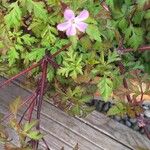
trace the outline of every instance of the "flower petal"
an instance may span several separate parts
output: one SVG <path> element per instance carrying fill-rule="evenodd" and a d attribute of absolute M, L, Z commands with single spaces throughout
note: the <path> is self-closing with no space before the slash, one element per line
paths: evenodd
<path fill-rule="evenodd" d="M 75 16 L 74 12 L 70 9 L 66 9 L 64 13 L 64 16 L 65 20 L 71 20 L 75 18 Z"/>
<path fill-rule="evenodd" d="M 81 12 L 80 13 L 76 18 L 76 20 L 81 21 L 82 21 L 88 18 L 89 16 L 89 12 L 86 10 L 84 10 Z"/>
<path fill-rule="evenodd" d="M 85 31 L 87 27 L 89 25 L 83 22 L 77 22 L 75 25 L 78 30 L 82 32 L 86 32 Z"/>
<path fill-rule="evenodd" d="M 58 30 L 63 31 L 67 30 L 71 25 L 70 22 L 63 22 L 65 23 L 58 24 L 57 27 Z"/>
<path fill-rule="evenodd" d="M 76 35 L 76 29 L 74 24 L 72 25 L 70 25 L 72 26 L 68 28 L 66 32 L 67 36 L 71 36 Z"/>

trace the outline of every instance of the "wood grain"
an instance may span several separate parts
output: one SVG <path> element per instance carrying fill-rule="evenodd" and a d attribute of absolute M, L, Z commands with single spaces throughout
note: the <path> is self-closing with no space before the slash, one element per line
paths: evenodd
<path fill-rule="evenodd" d="M 79 144 L 80 150 L 130 150 L 135 148 L 128 142 L 126 142 L 128 137 L 130 140 L 130 134 L 127 135 L 122 132 L 126 130 L 118 124 L 116 129 L 115 130 L 116 124 L 116 122 L 114 122 L 113 126 L 102 124 L 107 121 L 108 121 L 108 117 L 104 118 L 103 116 L 99 115 L 94 112 L 86 118 L 84 119 L 72 117 L 68 115 L 54 106 L 49 102 L 45 101 L 43 104 L 41 120 L 41 128 L 43 133 L 46 133 L 46 137 L 44 138 L 48 141 L 48 145 L 53 148 L 51 149 L 58 150 L 63 146 L 67 149 L 64 150 L 72 150 L 72 146 L 73 148 L 78 142 Z M 0 111 L 3 112 L 5 108 L 5 114 L 7 113 L 8 109 L 8 104 L 14 99 L 18 96 L 21 96 L 22 98 L 23 99 L 31 94 L 30 92 L 20 87 L 16 84 L 15 85 L 14 83 L 2 89 L 0 89 Z M 147 142 L 141 141 L 144 146 L 148 147 L 147 141 L 145 137 L 144 140 Z M 2 82 L 6 79 L 0 77 L 0 82 Z M 118 133 L 118 128 L 119 128 L 123 129 L 121 131 L 120 129 Z M 123 133 L 120 136 L 120 131 Z M 136 134 L 137 133 L 131 132 L 132 134 Z M 143 136 L 142 138 L 139 138 L 142 140 Z M 135 135 L 131 135 L 134 136 L 135 138 Z M 139 137 L 141 136 L 140 134 Z M 123 139 L 118 139 L 121 138 Z"/>
<path fill-rule="evenodd" d="M 150 141 L 146 136 L 142 135 L 139 133 L 135 131 L 134 131 L 126 126 L 109 118 L 103 114 L 100 113 L 96 111 L 93 111 L 89 116 L 84 119 L 85 122 L 90 125 L 94 128 L 107 135 L 114 139 L 115 139 L 119 142 L 124 144 L 129 147 L 133 149 L 135 149 L 140 146 L 146 149 L 150 149 Z"/>

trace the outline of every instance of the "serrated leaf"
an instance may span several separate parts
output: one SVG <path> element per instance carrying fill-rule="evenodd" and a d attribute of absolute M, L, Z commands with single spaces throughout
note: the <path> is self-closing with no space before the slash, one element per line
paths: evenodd
<path fill-rule="evenodd" d="M 143 11 L 139 11 L 135 13 L 132 19 L 135 24 L 139 24 L 140 25 L 144 17 L 145 12 Z"/>
<path fill-rule="evenodd" d="M 36 18 L 41 18 L 39 19 L 46 20 L 47 18 L 47 13 L 45 8 L 44 10 L 44 3 L 42 2 L 36 2 L 32 1 L 33 6 L 34 14 Z"/>
<path fill-rule="evenodd" d="M 23 40 L 24 44 L 31 46 L 32 44 L 36 42 L 36 40 L 34 36 L 33 38 L 30 34 L 26 34 L 22 36 L 21 39 Z"/>
<path fill-rule="evenodd" d="M 15 63 L 18 58 L 19 58 L 19 54 L 13 46 L 7 53 L 8 57 L 9 65 L 10 66 Z"/>
<path fill-rule="evenodd" d="M 34 140 L 39 140 L 44 137 L 43 136 L 39 131 L 38 131 L 30 131 L 27 135 L 28 137 Z"/>
<path fill-rule="evenodd" d="M 9 13 L 4 17 L 5 21 L 6 24 L 8 28 L 10 28 L 19 27 L 21 22 L 21 17 L 22 13 L 18 5 L 18 2 L 15 2 L 11 4 L 10 7 L 11 9 Z"/>
<path fill-rule="evenodd" d="M 121 103 L 117 103 L 117 104 L 113 106 L 108 110 L 107 115 L 121 115 L 126 112 L 126 107 L 123 107 L 125 106 Z"/>
<path fill-rule="evenodd" d="M 98 88 L 102 97 L 104 100 L 108 100 L 108 99 L 112 93 L 113 89 L 113 83 L 109 77 L 108 79 L 105 75 L 103 78 L 101 78 L 98 84 Z"/>
<path fill-rule="evenodd" d="M 93 25 L 89 25 L 87 28 L 86 32 L 89 36 L 91 40 L 95 40 L 101 42 L 101 35 L 99 30 L 97 26 Z"/>
<path fill-rule="evenodd" d="M 109 51 L 108 56 L 107 64 L 108 64 L 121 60 L 121 59 L 118 53 L 116 52 L 118 51 L 112 51 L 114 52 Z"/>
<path fill-rule="evenodd" d="M 45 48 L 34 48 L 36 49 L 32 49 L 32 51 L 26 56 L 27 58 L 28 59 L 32 61 L 32 60 L 36 60 L 36 62 L 42 59 L 45 54 Z"/>
<path fill-rule="evenodd" d="M 69 76 L 73 78 L 74 79 L 76 79 L 78 74 L 82 74 L 81 75 L 83 74 L 82 69 L 82 55 L 78 56 L 78 54 L 71 49 L 71 50 L 68 51 L 66 56 L 64 58 L 63 62 L 63 66 L 58 69 L 58 74 L 64 76 L 68 77 Z"/>
<path fill-rule="evenodd" d="M 127 40 L 127 44 L 132 47 L 136 49 L 137 48 L 143 43 L 144 39 L 143 38 L 143 33 L 144 35 L 143 29 L 138 27 L 134 27 L 131 25 L 125 30 L 124 34 L 125 32 L 125 39 Z"/>
<path fill-rule="evenodd" d="M 30 122 L 28 122 L 24 124 L 24 126 L 23 131 L 27 133 L 28 132 L 39 123 L 38 122 L 37 120 L 33 120 Z"/>

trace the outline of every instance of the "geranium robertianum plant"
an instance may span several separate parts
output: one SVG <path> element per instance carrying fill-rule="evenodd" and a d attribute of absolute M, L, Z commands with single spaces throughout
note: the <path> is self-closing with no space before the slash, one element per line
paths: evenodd
<path fill-rule="evenodd" d="M 108 115 L 122 115 L 127 114 L 131 117 L 138 117 L 141 122 L 140 114 L 142 114 L 142 110 L 141 106 L 146 96 L 150 95 L 150 83 L 149 79 L 150 67 L 150 38 L 150 5 L 149 0 L 105 0 L 107 1 L 89 0 L 78 1 L 70 0 L 43 0 L 39 1 L 33 0 L 16 0 L 12 1 L 2 0 L 0 3 L 0 48 L 1 52 L 0 61 L 0 65 L 1 75 L 11 75 L 16 74 L 21 70 L 27 67 L 32 63 L 36 63 L 21 74 L 32 70 L 31 75 L 37 79 L 40 75 L 41 68 L 36 67 L 42 64 L 41 69 L 46 68 L 46 76 L 48 81 L 47 86 L 47 92 L 53 99 L 56 105 L 70 114 L 82 116 L 87 114 L 90 110 L 86 103 L 92 98 L 95 93 L 99 93 L 103 100 L 114 99 L 115 106 L 110 109 Z"/>

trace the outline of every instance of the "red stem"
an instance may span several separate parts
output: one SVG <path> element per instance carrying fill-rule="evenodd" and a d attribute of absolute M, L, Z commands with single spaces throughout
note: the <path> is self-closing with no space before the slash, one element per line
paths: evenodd
<path fill-rule="evenodd" d="M 49 57 L 52 58 L 56 57 L 56 56 L 67 48 L 71 46 L 73 44 L 71 42 L 65 45 L 60 49 L 56 52 Z M 81 39 L 82 38 L 84 34 L 80 34 L 78 38 Z"/>
<path fill-rule="evenodd" d="M 37 119 L 39 122 L 36 128 L 38 130 L 40 130 L 40 118 L 42 105 L 44 92 L 45 86 L 47 75 L 47 71 L 48 61 L 44 59 L 43 60 L 42 69 L 42 73 L 41 82 L 40 89 L 39 93 L 37 97 Z M 38 145 L 39 141 L 36 141 L 33 147 L 35 148 L 33 149 L 37 149 L 38 147 Z"/>
<path fill-rule="evenodd" d="M 20 119 L 19 123 L 18 124 L 20 125 L 25 116 L 25 115 L 28 111 L 32 105 L 35 101 L 36 96 L 34 97 L 33 98 L 31 102 L 26 109 Z"/>
<path fill-rule="evenodd" d="M 137 49 L 142 52 L 149 50 L 150 52 L 150 46 L 142 46 Z M 120 50 L 124 53 L 130 52 L 136 50 L 132 48 L 128 48 L 126 49 L 125 49 Z"/>
<path fill-rule="evenodd" d="M 0 84 L 0 88 L 2 88 L 2 87 L 7 85 L 8 84 L 12 81 L 19 77 L 20 76 L 28 72 L 37 67 L 42 63 L 40 62 L 37 63 L 24 70 L 18 74 L 9 79 L 4 82 Z"/>
<path fill-rule="evenodd" d="M 26 99 L 20 106 L 21 107 L 29 102 L 33 97 L 35 93 L 34 91 L 33 94 Z M 10 113 L 2 119 L 1 122 L 3 122 L 9 118 L 12 114 L 13 113 Z"/>
<path fill-rule="evenodd" d="M 52 53 L 51 58 L 54 58 L 55 57 L 60 53 L 70 46 L 71 46 L 71 43 L 66 44 L 64 47 L 63 47 L 53 54 Z"/>
<path fill-rule="evenodd" d="M 122 75 L 125 74 L 125 70 L 124 65 L 120 62 L 119 61 L 119 66 L 120 72 Z M 123 78 L 123 84 L 126 89 L 128 89 L 128 84 L 125 78 Z M 132 102 L 132 100 L 129 94 L 126 95 L 128 102 Z"/>
<path fill-rule="evenodd" d="M 61 66 L 59 65 L 53 61 L 51 57 L 47 57 L 47 61 L 55 68 L 59 68 Z"/>

